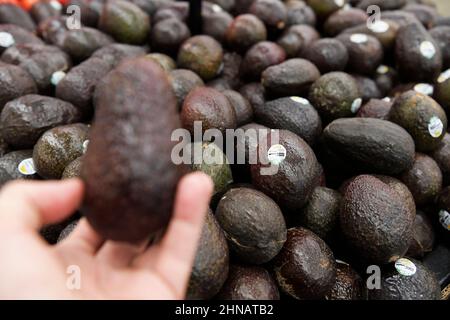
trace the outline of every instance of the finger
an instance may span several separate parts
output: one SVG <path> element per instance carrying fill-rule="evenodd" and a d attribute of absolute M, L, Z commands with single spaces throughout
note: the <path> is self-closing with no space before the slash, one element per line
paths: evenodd
<path fill-rule="evenodd" d="M 82 218 L 72 233 L 69 234 L 58 246 L 62 247 L 67 246 L 78 246 L 84 248 L 82 249 L 91 254 L 95 254 L 103 244 L 104 240 L 91 226 L 88 222 L 86 218 Z"/>
<path fill-rule="evenodd" d="M 113 268 L 123 268 L 128 267 L 136 256 L 144 251 L 149 241 L 145 241 L 138 245 L 121 242 L 107 241 L 98 252 L 96 257 L 99 262 L 107 265 Z"/>
<path fill-rule="evenodd" d="M 158 247 L 156 254 L 156 258 L 149 255 L 155 253 L 154 249 L 144 254 L 138 262 L 141 267 L 152 267 L 156 272 L 162 276 L 180 298 L 183 296 L 186 289 L 192 266 L 205 215 L 207 211 L 213 188 L 212 180 L 206 175 L 198 172 L 185 176 L 179 184 L 175 203 L 174 214 L 166 233 Z"/>
<path fill-rule="evenodd" d="M 83 193 L 83 185 L 80 179 L 70 179 L 62 181 L 49 181 L 45 182 L 31 181 L 15 181 L 7 184 L 0 190 L 0 223 L 4 226 L 13 227 L 11 226 L 24 227 L 36 230 L 40 229 L 44 225 L 56 223 L 62 221 L 75 211 L 81 202 Z"/>

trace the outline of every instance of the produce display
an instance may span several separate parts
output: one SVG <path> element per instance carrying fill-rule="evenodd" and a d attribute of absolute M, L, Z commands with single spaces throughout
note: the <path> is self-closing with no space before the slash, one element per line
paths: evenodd
<path fill-rule="evenodd" d="M 156 242 L 170 221 L 177 184 L 182 176 L 191 171 L 201 171 L 213 178 L 214 190 L 201 235 L 187 291 L 187 299 L 263 300 L 449 300 L 450 278 L 450 17 L 442 16 L 430 0 L 203 0 L 200 19 L 192 20 L 192 2 L 169 0 L 43 0 L 22 5 L 18 0 L 0 2 L 0 187 L 15 179 L 35 180 L 81 178 L 85 184 L 84 202 L 77 212 L 61 224 L 45 226 L 40 233 L 51 245 L 64 240 L 76 226 L 81 216 L 85 216 L 94 229 L 105 239 L 135 243 L 150 237 Z M 181 149 L 179 137 L 189 138 Z"/>

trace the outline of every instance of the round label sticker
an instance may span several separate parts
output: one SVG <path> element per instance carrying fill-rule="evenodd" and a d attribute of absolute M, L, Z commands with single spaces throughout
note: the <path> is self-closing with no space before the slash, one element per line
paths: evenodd
<path fill-rule="evenodd" d="M 271 164 L 275 165 L 279 165 L 286 157 L 286 150 L 283 145 L 277 144 L 271 146 L 268 151 L 268 159 Z"/>
<path fill-rule="evenodd" d="M 430 96 L 433 95 L 434 91 L 434 87 L 432 85 L 425 83 L 419 83 L 414 86 L 414 91 L 415 91 L 422 94 Z"/>
<path fill-rule="evenodd" d="M 83 143 L 82 147 L 83 149 L 83 153 L 84 155 L 87 151 L 88 146 L 89 144 L 89 140 L 85 140 Z"/>
<path fill-rule="evenodd" d="M 450 69 L 448 69 L 439 76 L 437 81 L 439 82 L 437 83 L 442 83 L 448 80 L 449 78 L 450 80 Z"/>
<path fill-rule="evenodd" d="M 391 102 L 391 98 L 390 97 L 386 97 L 382 99 L 383 101 L 387 102 Z"/>
<path fill-rule="evenodd" d="M 304 105 L 308 105 L 309 103 L 310 102 L 306 99 L 301 97 L 294 96 L 289 98 L 293 101 Z"/>
<path fill-rule="evenodd" d="M 21 174 L 26 175 L 32 175 L 36 173 L 36 170 L 34 164 L 33 158 L 27 158 L 20 162 L 18 166 L 18 170 Z"/>
<path fill-rule="evenodd" d="M 351 35 L 350 39 L 353 43 L 360 44 L 366 43 L 368 40 L 368 38 L 366 34 L 362 34 L 359 33 Z"/>
<path fill-rule="evenodd" d="M 339 7 L 341 7 L 345 5 L 345 0 L 334 0 L 335 4 Z"/>
<path fill-rule="evenodd" d="M 0 32 L 0 46 L 4 48 L 7 48 L 13 45 L 14 45 L 15 41 L 13 36 L 10 33 L 6 32 Z"/>
<path fill-rule="evenodd" d="M 51 1 L 50 4 L 50 6 L 54 9 L 58 11 L 61 11 L 62 7 L 63 6 L 59 3 L 61 2 L 55 1 Z"/>
<path fill-rule="evenodd" d="M 437 117 L 435 116 L 431 118 L 428 124 L 428 130 L 431 136 L 435 138 L 437 138 L 441 136 L 443 132 L 443 124 L 441 120 Z"/>
<path fill-rule="evenodd" d="M 429 41 L 425 41 L 420 44 L 420 51 L 423 56 L 428 59 L 430 59 L 434 57 L 436 53 L 436 49 L 434 45 Z"/>
<path fill-rule="evenodd" d="M 360 98 L 354 100 L 351 106 L 351 112 L 353 113 L 357 113 L 360 108 L 362 104 L 362 99 Z"/>
<path fill-rule="evenodd" d="M 441 210 L 439 213 L 439 221 L 444 228 L 449 231 L 450 229 L 450 213 L 445 210 Z"/>
<path fill-rule="evenodd" d="M 390 27 L 389 24 L 382 20 L 378 20 L 371 24 L 370 23 L 369 29 L 374 32 L 377 33 L 383 33 L 389 30 Z"/>
<path fill-rule="evenodd" d="M 67 74 L 63 71 L 57 71 L 53 73 L 51 77 L 51 82 L 54 86 L 58 85 L 58 84 L 66 75 Z"/>
<path fill-rule="evenodd" d="M 379 74 L 383 74 L 381 75 L 388 73 L 389 69 L 389 67 L 385 65 L 380 65 L 377 69 L 377 73 Z"/>
<path fill-rule="evenodd" d="M 416 272 L 416 268 L 415 264 L 411 261 L 405 258 L 399 258 L 395 263 L 395 267 L 398 273 L 405 276 L 411 276 L 415 274 Z"/>

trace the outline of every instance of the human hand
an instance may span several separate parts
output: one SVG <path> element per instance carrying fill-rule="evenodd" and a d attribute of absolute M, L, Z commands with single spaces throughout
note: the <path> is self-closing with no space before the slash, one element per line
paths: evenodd
<path fill-rule="evenodd" d="M 156 244 L 148 247 L 146 243 L 135 245 L 104 240 L 92 229 L 85 218 L 81 219 L 74 231 L 62 242 L 54 246 L 47 244 L 38 231 L 42 226 L 62 221 L 75 211 L 82 201 L 83 185 L 79 179 L 61 181 L 37 182 L 16 181 L 8 184 L 0 191 L 0 299 L 180 299 L 184 298 L 203 222 L 209 203 L 213 187 L 209 177 L 201 173 L 193 173 L 184 177 L 179 183 L 174 208 L 174 215 L 163 238 Z M 75 270 L 79 270 L 80 289 L 75 289 L 68 284 L 72 275 L 68 271 L 69 266 L 76 266 Z"/>

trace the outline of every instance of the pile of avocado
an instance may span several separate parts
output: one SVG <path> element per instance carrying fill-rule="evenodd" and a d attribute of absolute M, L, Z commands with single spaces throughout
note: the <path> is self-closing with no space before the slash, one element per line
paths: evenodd
<path fill-rule="evenodd" d="M 448 122 L 450 115 L 450 17 L 441 16 L 429 0 L 203 0 L 201 33 L 196 35 L 190 26 L 188 2 L 168 0 L 69 0 L 64 6 L 55 0 L 41 0 L 27 12 L 11 4 L 0 4 L 0 186 L 15 179 L 62 179 L 81 177 L 86 185 L 85 201 L 79 211 L 61 224 L 46 226 L 41 233 L 50 244 L 62 241 L 73 229 L 83 215 L 103 237 L 118 241 L 134 242 L 161 234 L 170 219 L 177 183 L 188 171 L 202 171 L 213 178 L 214 192 L 203 228 L 187 292 L 187 299 L 414 300 L 448 299 L 450 276 L 450 136 Z M 196 138 L 185 151 L 193 151 L 187 164 L 174 163 L 172 155 L 176 144 L 171 135 L 178 128 Z M 74 5 L 79 7 L 81 21 L 76 21 L 67 8 Z M 370 17 L 366 10 L 376 4 L 382 11 Z M 235 153 L 224 147 L 233 139 Z M 230 129 L 245 135 L 228 136 Z M 204 156 L 194 161 L 196 149 Z M 200 138 L 196 125 L 201 122 Z"/>

